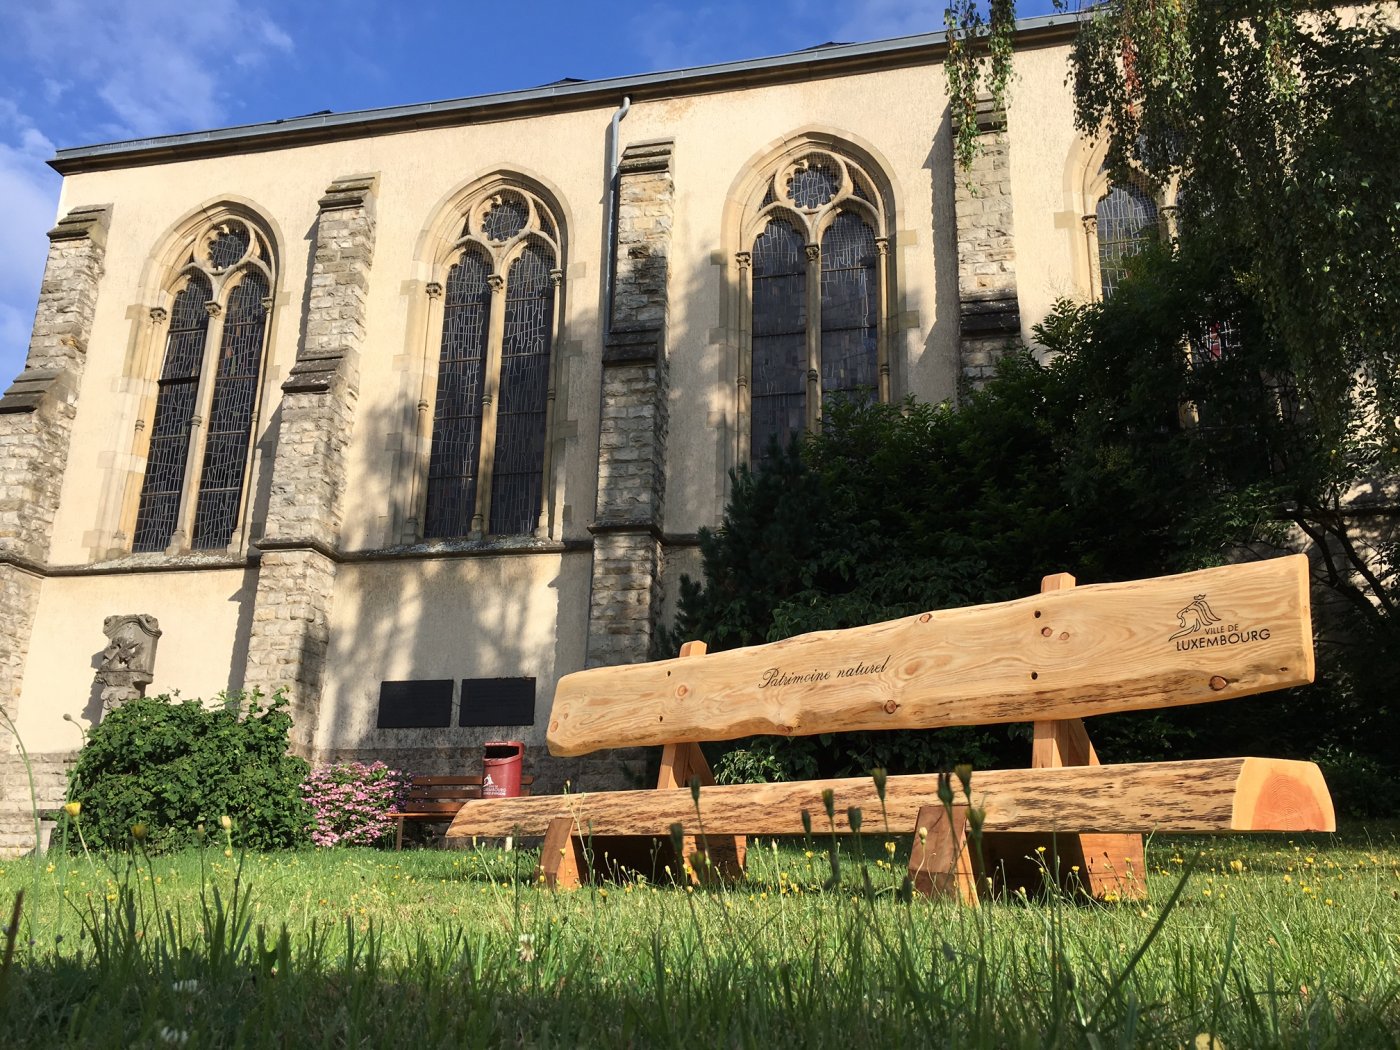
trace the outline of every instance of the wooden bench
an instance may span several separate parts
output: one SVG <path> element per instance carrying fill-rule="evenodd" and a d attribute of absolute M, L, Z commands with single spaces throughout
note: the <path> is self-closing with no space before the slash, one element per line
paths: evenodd
<path fill-rule="evenodd" d="M 546 736 L 552 754 L 571 757 L 613 747 L 663 746 L 658 789 L 464 802 L 447 833 L 448 839 L 512 834 L 545 837 L 539 874 L 552 886 L 576 886 L 604 851 L 617 858 L 680 825 L 685 858 L 704 845 L 706 869 L 735 876 L 742 871 L 746 835 L 802 835 L 805 812 L 817 832 L 828 831 L 824 792 L 831 791 L 835 833 L 849 833 L 849 811 L 860 809 L 866 831 L 878 831 L 916 832 L 909 872 L 918 890 L 976 899 L 977 889 L 966 844 L 968 807 L 962 800 L 950 810 L 938 801 L 938 774 L 888 777 L 882 801 L 870 777 L 796 783 L 716 786 L 698 744 L 759 734 L 800 735 L 874 729 L 918 729 L 1031 721 L 1034 729 L 1030 769 L 972 773 L 971 803 L 982 812 L 991 864 L 1016 862 L 1052 837 L 1064 868 L 1079 866 L 1083 886 L 1097 896 L 1140 896 L 1143 891 L 1143 832 L 1334 831 L 1333 805 L 1319 770 L 1311 763 L 1254 757 L 1101 766 L 1081 720 L 1085 716 L 1213 702 L 1309 683 L 1314 671 L 1306 558 L 1294 556 L 1143 581 L 1080 587 L 1067 574 L 1047 577 L 1038 596 L 1005 603 L 933 612 L 864 627 L 805 635 L 770 644 L 707 655 L 703 643 L 687 643 L 679 659 L 577 672 L 559 681 Z"/>
<path fill-rule="evenodd" d="M 396 823 L 396 849 L 401 851 L 406 821 L 449 823 L 468 799 L 481 799 L 482 776 L 478 774 L 458 776 L 419 776 L 412 779 L 404 811 L 392 813 Z M 521 792 L 528 797 L 533 776 L 521 776 Z"/>

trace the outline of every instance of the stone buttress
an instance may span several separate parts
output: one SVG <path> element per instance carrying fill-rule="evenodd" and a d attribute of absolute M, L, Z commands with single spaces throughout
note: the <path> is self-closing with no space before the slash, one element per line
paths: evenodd
<path fill-rule="evenodd" d="M 1021 335 L 1010 166 L 1010 145 L 1005 114 L 988 96 L 978 98 L 976 108 L 978 150 L 969 171 L 954 170 L 960 328 L 960 377 L 962 382 L 976 387 L 990 377 L 1006 344 Z"/>
<path fill-rule="evenodd" d="M 283 390 L 266 526 L 256 545 L 261 551 L 244 687 L 266 693 L 284 686 L 290 693 L 294 749 L 309 754 L 316 732 L 322 680 L 328 645 L 349 444 L 358 397 L 359 357 L 365 339 L 368 286 L 374 248 L 376 175 L 354 175 L 334 180 L 319 202 L 314 261 L 306 310 L 305 337 Z"/>
<path fill-rule="evenodd" d="M 616 253 L 609 339 L 603 349 L 598 490 L 595 520 L 590 527 L 594 546 L 587 654 L 588 667 L 641 662 L 647 658 L 660 607 L 666 447 L 668 424 L 666 347 L 668 260 L 673 214 L 672 141 L 633 144 L 624 151 L 619 167 Z"/>
<path fill-rule="evenodd" d="M 111 206 L 73 208 L 49 233 L 50 245 L 25 367 L 0 399 L 0 707 L 15 718 L 27 651 L 45 571 L 92 329 L 111 215 Z"/>

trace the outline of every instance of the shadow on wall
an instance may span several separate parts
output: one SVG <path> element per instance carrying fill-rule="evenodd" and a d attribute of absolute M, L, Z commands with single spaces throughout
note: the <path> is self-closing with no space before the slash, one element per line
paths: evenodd
<path fill-rule="evenodd" d="M 542 553 L 482 553 L 490 544 L 436 541 L 354 552 L 339 566 L 313 758 L 317 761 L 378 759 L 419 774 L 479 771 L 483 742 L 490 739 L 522 739 L 527 743 L 527 768 L 545 754 L 543 736 L 556 676 L 583 667 L 587 624 L 591 557 L 586 549 L 560 553 L 557 541 Z M 384 523 L 375 533 L 389 540 L 396 481 L 393 467 L 406 420 L 398 389 L 370 390 L 362 379 L 353 440 L 353 473 L 360 475 L 354 501 Z M 527 677 L 536 679 L 535 726 L 459 726 L 461 679 Z M 453 723 L 447 727 L 384 729 L 376 727 L 381 682 L 445 680 L 454 681 Z M 576 468 L 580 460 L 596 461 L 596 422 L 555 445 L 555 464 L 565 480 L 562 499 L 553 516 L 562 521 L 564 503 L 574 508 L 572 522 L 556 526 L 571 541 L 588 541 L 597 474 Z M 594 317 L 579 320 L 575 310 L 566 329 L 555 410 L 561 421 L 586 419 L 589 403 L 597 404 L 598 377 L 580 373 L 599 370 L 597 340 L 584 341 L 593 352 L 569 354 L 580 333 L 597 331 Z"/>
<path fill-rule="evenodd" d="M 938 121 L 930 151 L 923 167 L 927 172 L 933 228 L 927 232 L 932 245 L 934 277 L 932 301 L 933 317 L 923 319 L 929 331 L 918 361 L 908 363 L 908 390 L 925 390 L 929 401 L 956 400 L 958 393 L 956 385 L 961 375 L 960 344 L 960 300 L 955 201 L 955 180 L 964 177 L 954 158 L 950 110 L 946 106 Z M 918 313 L 926 300 L 911 283 L 909 287 L 909 301 L 901 309 Z M 942 381 L 946 362 L 952 362 L 953 387 Z"/>
<path fill-rule="evenodd" d="M 97 725 L 102 715 L 103 705 L 101 695 L 104 685 L 97 679 L 97 673 L 101 668 L 106 646 L 93 653 L 90 662 L 94 677 L 90 687 L 88 698 L 79 717 L 86 721 L 88 725 L 93 726 Z"/>

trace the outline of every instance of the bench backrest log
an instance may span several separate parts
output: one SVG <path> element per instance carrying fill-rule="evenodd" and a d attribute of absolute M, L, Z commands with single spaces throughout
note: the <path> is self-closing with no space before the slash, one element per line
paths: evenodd
<path fill-rule="evenodd" d="M 1231 699 L 1311 682 L 1314 674 L 1307 559 L 1299 555 L 1140 581 L 1076 587 L 1004 603 L 932 612 L 864 627 L 802 635 L 774 643 L 689 658 L 584 671 L 565 676 L 558 684 L 547 733 L 548 749 L 557 756 L 581 755 L 606 748 L 724 740 L 759 734 L 800 735 L 871 729 L 915 729 L 1071 718 Z"/>

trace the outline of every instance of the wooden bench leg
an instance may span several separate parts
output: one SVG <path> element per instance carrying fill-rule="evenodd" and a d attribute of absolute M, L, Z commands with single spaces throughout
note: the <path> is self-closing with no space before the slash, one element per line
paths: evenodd
<path fill-rule="evenodd" d="M 927 805 L 920 808 L 916 821 L 916 832 L 909 863 L 909 875 L 915 890 L 925 896 L 956 896 L 963 904 L 977 904 L 978 896 L 967 837 L 967 808 L 960 806 L 953 807 L 950 821 L 948 810 L 940 805 Z"/>
<path fill-rule="evenodd" d="M 572 889 L 580 887 L 588 871 L 588 865 L 582 844 L 576 834 L 573 819 L 568 817 L 557 817 L 550 820 L 542 847 L 540 864 L 536 874 L 536 881 L 542 881 L 549 889 Z"/>
<path fill-rule="evenodd" d="M 1083 859 L 1083 884 L 1085 891 L 1097 899 L 1140 900 L 1146 898 L 1144 840 L 1140 834 L 1082 834 L 1078 837 Z"/>
<path fill-rule="evenodd" d="M 1008 894 L 1023 890 L 1033 897 L 1045 892 L 1047 880 L 1064 892 L 1081 892 L 1100 900 L 1138 900 L 1146 897 L 1143 839 L 1140 834 L 1086 833 L 1051 834 L 1020 832 L 989 832 L 983 837 L 983 860 L 997 894 Z"/>
<path fill-rule="evenodd" d="M 400 816 L 396 819 L 397 825 L 395 851 L 401 851 L 404 832 L 404 817 Z"/>
<path fill-rule="evenodd" d="M 745 868 L 747 840 L 745 836 L 724 835 L 706 836 L 703 840 L 698 836 L 686 835 L 683 839 L 684 858 L 679 861 L 683 864 L 690 863 L 692 880 L 698 884 L 738 882 L 745 878 Z"/>

